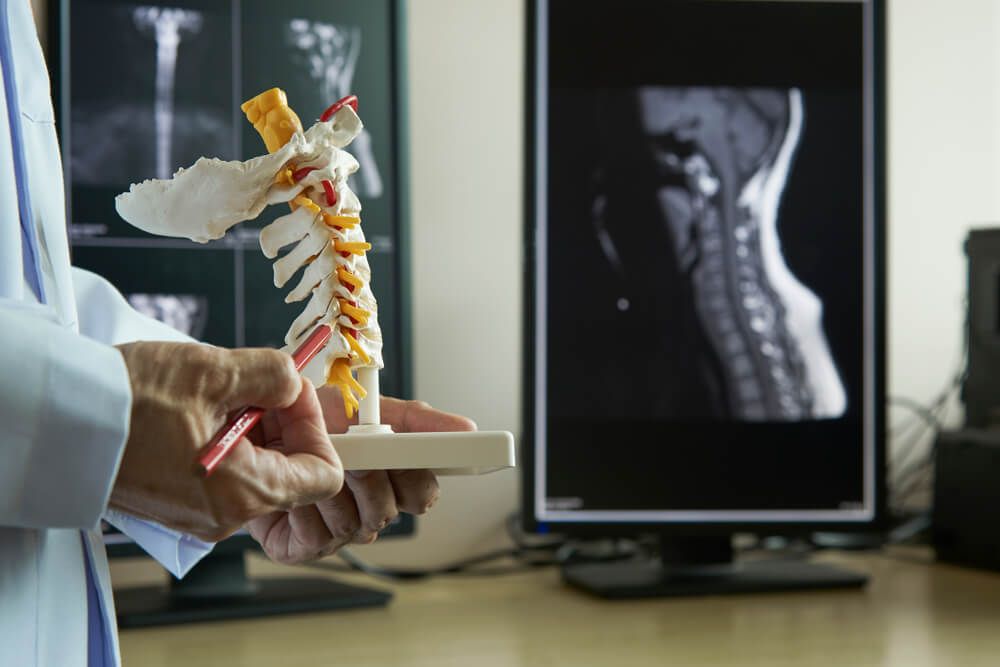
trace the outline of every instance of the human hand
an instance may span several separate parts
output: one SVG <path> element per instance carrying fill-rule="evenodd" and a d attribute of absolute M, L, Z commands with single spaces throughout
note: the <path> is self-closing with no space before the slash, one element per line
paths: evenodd
<path fill-rule="evenodd" d="M 348 543 L 368 544 L 376 541 L 379 532 L 402 511 L 414 514 L 425 513 L 438 500 L 439 488 L 435 475 L 426 469 L 405 471 L 347 471 L 344 488 L 335 496 L 289 511 L 278 511 L 248 522 L 250 533 L 260 542 L 269 557 L 279 562 L 294 563 L 330 555 Z M 396 433 L 413 432 L 476 431 L 475 423 L 464 417 L 435 410 L 424 402 L 382 397 L 380 404 L 382 423 L 390 425 Z M 349 423 L 345 416 L 340 391 L 325 386 L 317 391 L 329 433 L 341 433 L 347 430 Z"/>
<path fill-rule="evenodd" d="M 142 342 L 119 346 L 129 372 L 133 395 L 129 436 L 109 506 L 138 517 L 153 520 L 208 541 L 219 541 L 244 525 L 248 520 L 277 511 L 287 511 L 336 495 L 343 486 L 343 471 L 339 458 L 330 443 L 314 388 L 298 374 L 289 355 L 270 349 L 229 350 L 196 344 Z M 247 405 L 269 408 L 266 433 L 259 424 L 250 436 L 282 445 L 265 448 L 243 438 L 209 477 L 196 472 L 195 457 L 224 424 L 228 414 Z"/>

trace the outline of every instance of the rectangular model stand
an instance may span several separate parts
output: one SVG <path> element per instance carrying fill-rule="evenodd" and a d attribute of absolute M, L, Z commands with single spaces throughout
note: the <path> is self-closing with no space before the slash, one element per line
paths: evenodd
<path fill-rule="evenodd" d="M 375 427 L 368 431 L 354 426 L 347 434 L 330 435 L 331 441 L 337 451 L 346 470 L 385 470 L 430 469 L 439 475 L 480 475 L 516 466 L 513 434 L 503 431 L 422 433 L 395 433 Z"/>

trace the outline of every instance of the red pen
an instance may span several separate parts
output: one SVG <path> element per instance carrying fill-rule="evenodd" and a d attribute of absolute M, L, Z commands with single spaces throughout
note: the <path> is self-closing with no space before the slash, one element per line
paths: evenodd
<path fill-rule="evenodd" d="M 213 438 L 203 451 L 198 460 L 198 466 L 205 476 L 209 475 L 240 440 L 259 420 L 266 410 L 258 407 L 248 406 L 236 414 Z M 292 355 L 296 369 L 300 372 L 328 342 L 333 332 L 329 325 L 320 324 Z"/>

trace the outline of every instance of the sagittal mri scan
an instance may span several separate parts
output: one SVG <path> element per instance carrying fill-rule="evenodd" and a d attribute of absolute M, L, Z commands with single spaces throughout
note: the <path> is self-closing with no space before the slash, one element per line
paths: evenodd
<path fill-rule="evenodd" d="M 572 285 L 561 286 L 567 271 L 575 270 L 580 286 L 596 281 L 589 291 L 594 318 L 565 314 L 560 321 L 574 321 L 581 338 L 600 351 L 603 336 L 617 341 L 614 352 L 595 358 L 594 381 L 605 386 L 611 413 L 682 418 L 717 418 L 753 422 L 784 422 L 843 417 L 848 405 L 848 394 L 826 334 L 823 299 L 790 268 L 781 232 L 783 195 L 794 169 L 806 115 L 802 92 L 796 88 L 649 85 L 628 90 L 629 105 L 609 104 L 596 117 L 589 148 L 560 152 L 586 164 L 586 187 L 572 191 L 556 183 L 550 203 L 557 249 L 551 251 L 557 293 L 570 293 Z M 560 237 L 580 238 L 579 246 L 597 248 L 591 255 L 557 248 Z M 561 203 L 586 191 L 586 208 Z M 624 395 L 623 407 L 615 408 L 612 393 Z M 563 351 L 555 351 L 554 369 L 561 368 Z M 580 105 L 582 99 L 571 94 L 562 102 Z M 810 221 L 797 219 L 787 224 L 808 225 Z M 551 142 L 562 142 L 558 129 Z"/>
<path fill-rule="evenodd" d="M 642 87 L 638 92 L 641 125 L 665 180 L 656 193 L 664 219 L 668 223 L 682 269 L 690 274 L 699 322 L 721 362 L 722 380 L 734 414 L 748 420 L 797 420 L 810 417 L 840 417 L 845 409 L 846 397 L 821 326 L 822 304 L 812 291 L 796 279 L 783 259 L 777 225 L 780 200 L 804 122 L 800 90 Z"/>

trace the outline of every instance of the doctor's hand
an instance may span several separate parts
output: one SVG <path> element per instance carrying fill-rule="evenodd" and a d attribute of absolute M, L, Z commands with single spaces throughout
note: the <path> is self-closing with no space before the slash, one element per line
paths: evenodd
<path fill-rule="evenodd" d="M 402 511 L 414 514 L 424 514 L 438 499 L 439 489 L 436 477 L 429 470 L 395 471 L 350 471 L 346 473 L 344 487 L 338 494 L 309 506 L 287 511 L 279 511 L 249 522 L 248 527 L 270 558 L 279 562 L 292 563 L 323 557 L 350 543 L 368 544 L 375 541 L 379 532 Z M 464 417 L 436 410 L 423 402 L 382 397 L 380 405 L 382 421 L 398 433 L 411 432 L 476 431 L 475 423 Z M 329 386 L 317 390 L 329 433 L 341 433 L 347 430 L 348 425 L 339 391 Z"/>
<path fill-rule="evenodd" d="M 339 458 L 330 443 L 315 389 L 296 372 L 291 356 L 272 349 L 222 349 L 197 344 L 142 342 L 118 346 L 128 369 L 133 395 L 129 436 L 110 500 L 110 507 L 214 542 L 224 538 L 254 518 L 278 511 L 285 512 L 336 496 L 343 486 L 343 471 Z M 194 467 L 197 455 L 224 424 L 228 414 L 249 404 L 270 409 L 248 438 L 242 439 L 210 476 L 204 477 Z"/>

